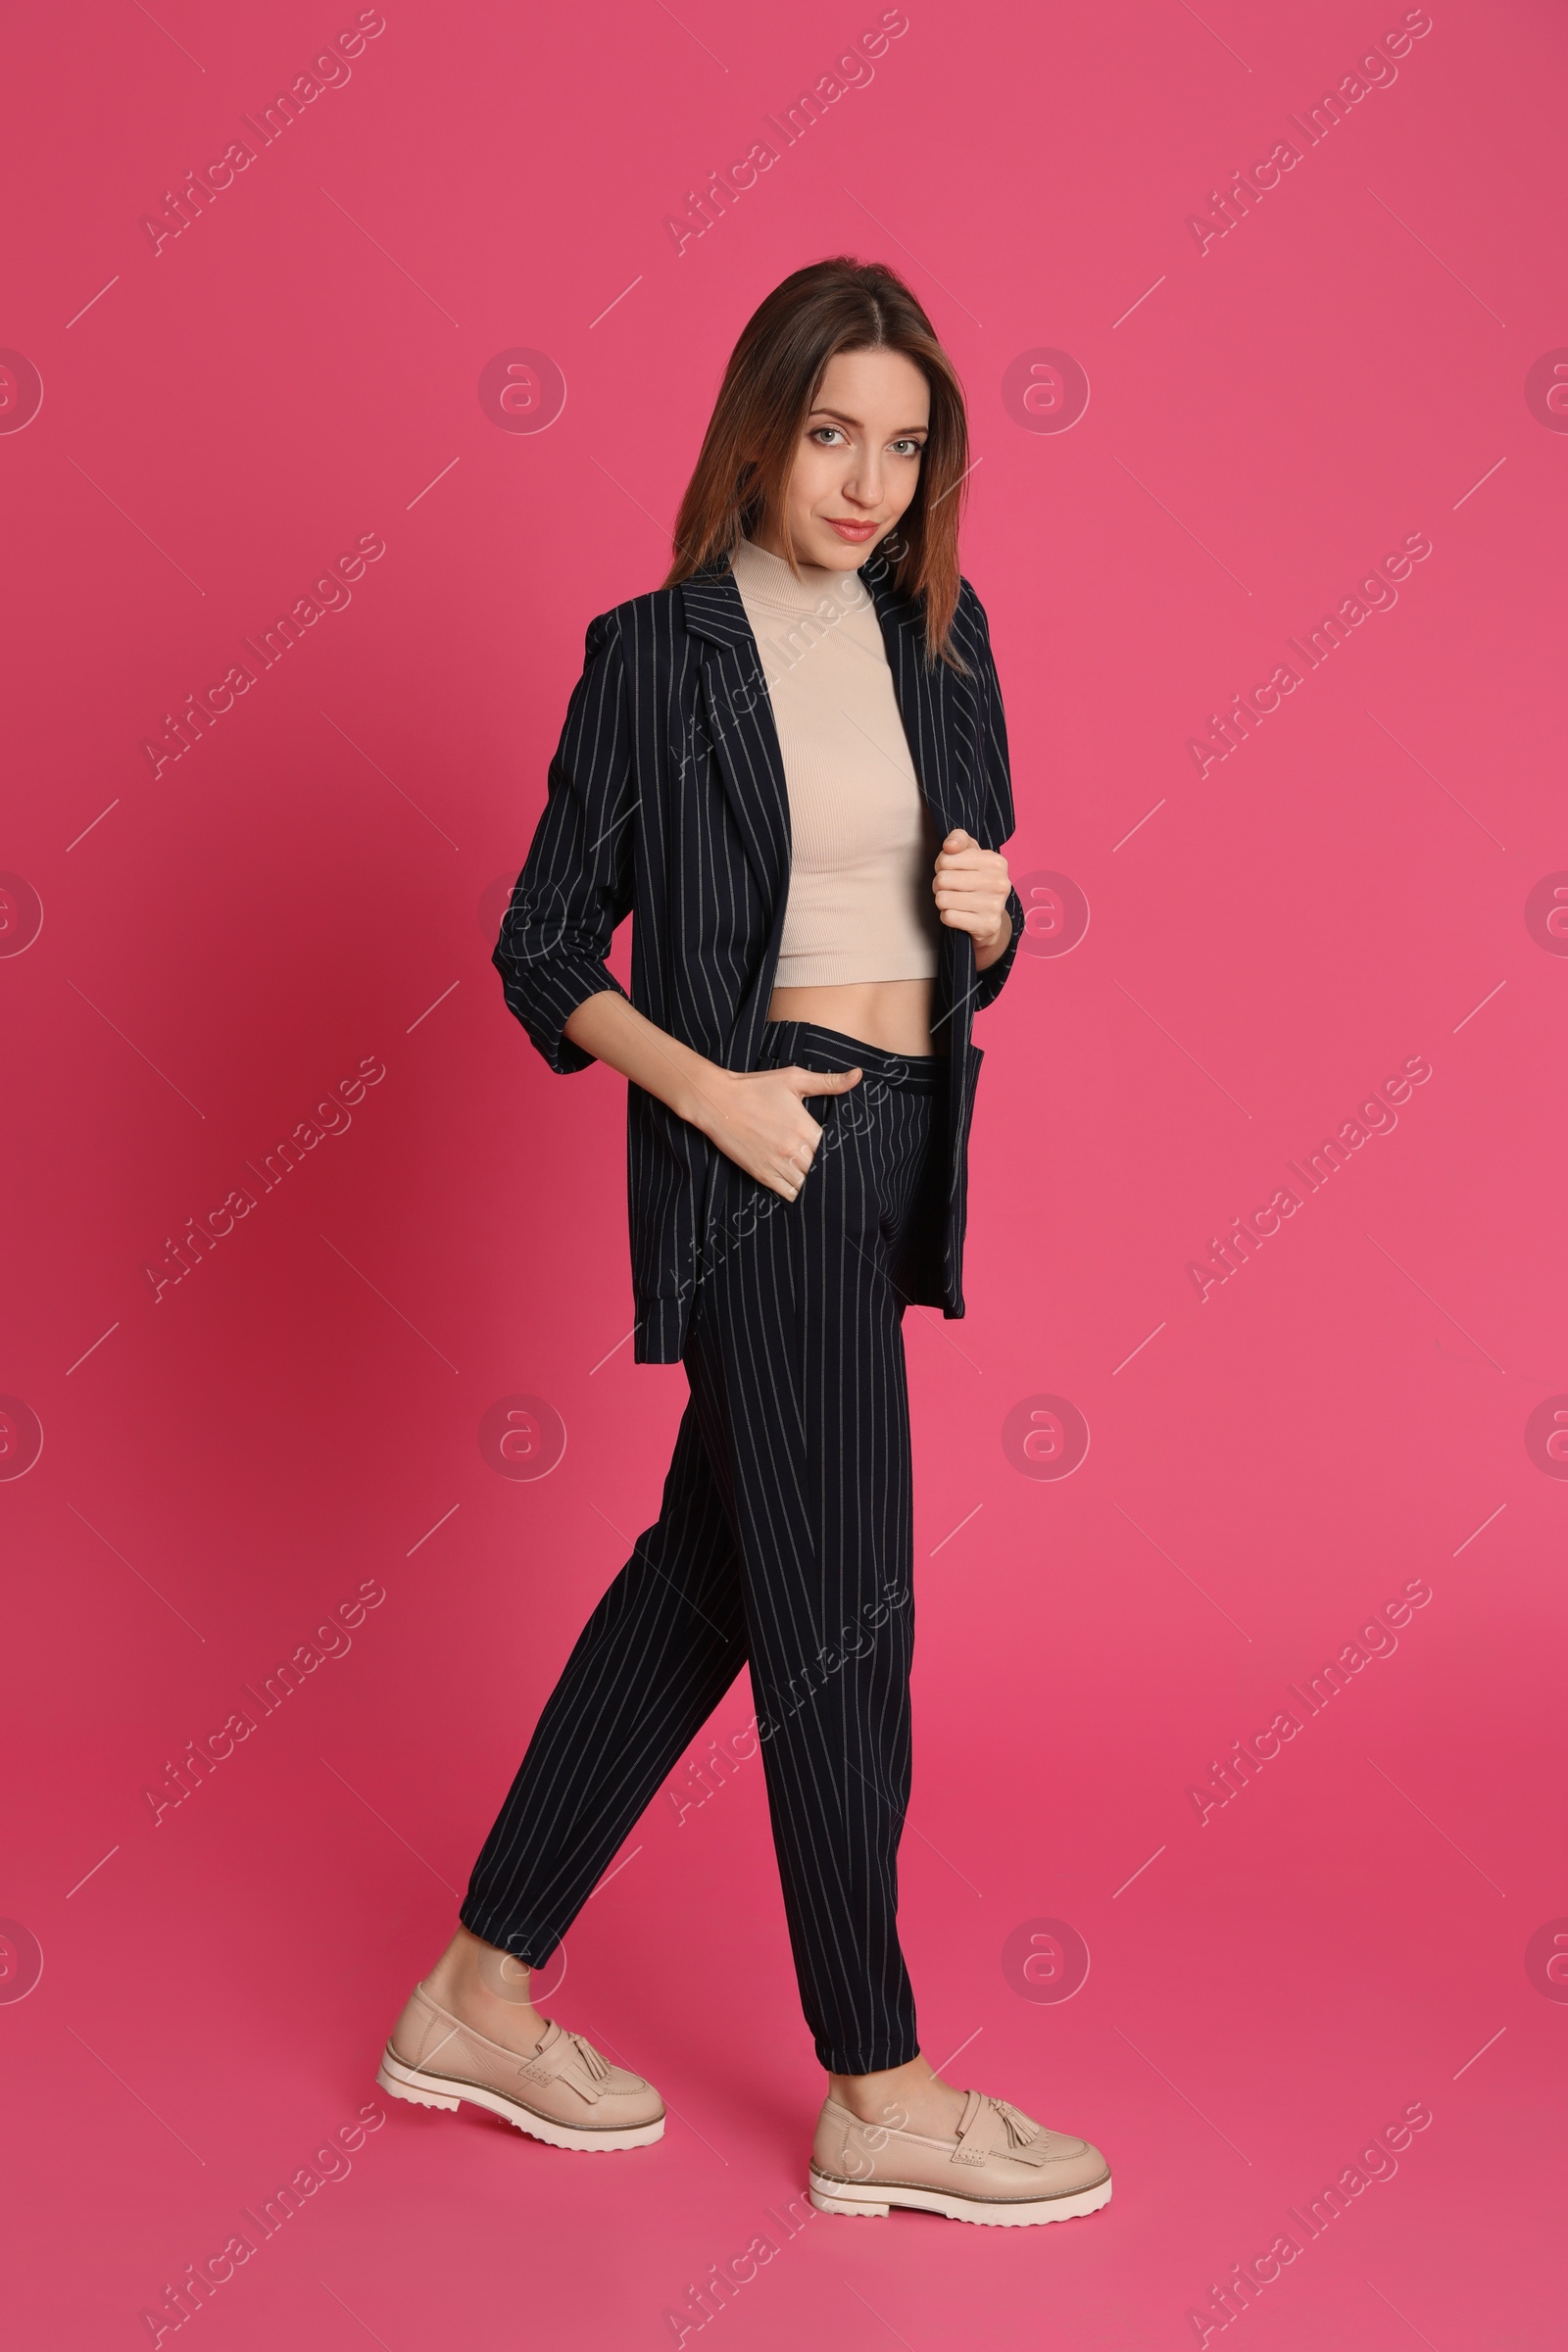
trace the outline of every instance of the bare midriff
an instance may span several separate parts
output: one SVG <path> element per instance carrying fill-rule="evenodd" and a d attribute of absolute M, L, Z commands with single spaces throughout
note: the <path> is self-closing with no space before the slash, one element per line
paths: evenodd
<path fill-rule="evenodd" d="M 934 980 L 922 978 L 814 986 L 775 988 L 769 1003 L 768 1019 L 777 1021 L 796 1020 L 829 1028 L 890 1053 L 924 1057 L 940 1050 L 933 1039 L 931 1025 Z"/>

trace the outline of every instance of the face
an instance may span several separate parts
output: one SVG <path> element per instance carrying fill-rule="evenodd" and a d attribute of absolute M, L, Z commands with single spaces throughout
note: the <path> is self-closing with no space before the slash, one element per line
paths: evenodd
<path fill-rule="evenodd" d="M 882 350 L 840 352 L 829 362 L 803 433 L 785 494 L 785 507 L 798 562 L 846 572 L 861 565 L 877 543 L 889 535 L 914 497 L 929 421 L 929 387 L 921 370 L 904 354 Z M 757 533 L 758 543 L 778 556 L 785 552 L 773 516 Z"/>

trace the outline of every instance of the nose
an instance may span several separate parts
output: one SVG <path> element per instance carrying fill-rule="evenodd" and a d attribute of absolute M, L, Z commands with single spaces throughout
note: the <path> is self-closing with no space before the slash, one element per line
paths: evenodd
<path fill-rule="evenodd" d="M 863 454 L 855 473 L 843 486 L 844 494 L 852 504 L 873 509 L 883 502 L 880 454 L 868 451 Z"/>

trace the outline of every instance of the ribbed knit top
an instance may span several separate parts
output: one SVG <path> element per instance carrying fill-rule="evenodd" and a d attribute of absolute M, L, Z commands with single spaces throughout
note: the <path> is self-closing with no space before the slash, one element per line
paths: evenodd
<path fill-rule="evenodd" d="M 873 600 L 859 575 L 803 564 L 798 580 L 784 560 L 744 539 L 731 564 L 766 678 L 783 760 L 791 821 L 792 865 L 776 986 L 785 987 L 933 977 L 937 970 L 941 927 L 930 886 L 940 838 L 911 762 Z"/>

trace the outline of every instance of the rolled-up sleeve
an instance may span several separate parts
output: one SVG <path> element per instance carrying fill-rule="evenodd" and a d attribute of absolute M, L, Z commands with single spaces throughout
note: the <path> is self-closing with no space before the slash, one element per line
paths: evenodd
<path fill-rule="evenodd" d="M 565 1075 L 586 1068 L 594 1058 L 564 1035 L 566 1020 L 587 998 L 606 991 L 625 994 L 605 961 L 614 930 L 632 907 L 636 794 L 622 647 L 614 614 L 595 617 L 587 630 L 584 671 L 571 696 L 560 744 L 549 768 L 547 801 L 507 910 L 492 959 L 501 975 L 506 1002 L 553 1071 Z"/>
<path fill-rule="evenodd" d="M 998 676 L 992 653 L 987 619 L 977 597 L 972 601 L 983 643 L 981 685 L 985 733 L 984 805 L 983 848 L 999 852 L 1015 831 L 1006 729 Z M 1024 910 L 1016 890 L 1009 888 L 1007 909 L 1012 929 L 1004 954 L 976 977 L 976 1006 L 980 1009 L 994 1002 L 1004 984 L 1017 954 L 1024 930 Z"/>

